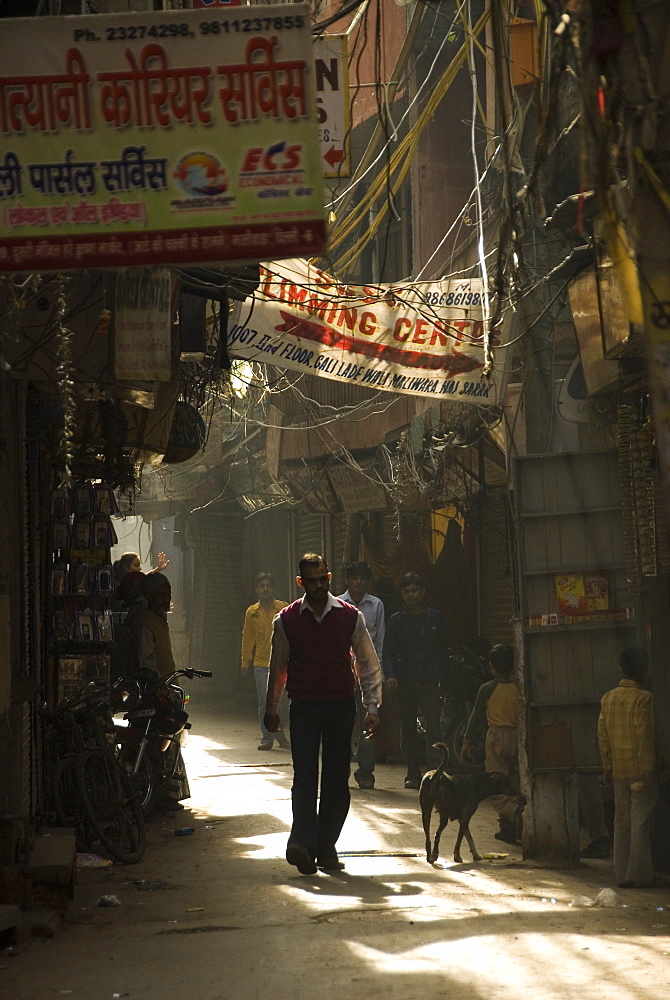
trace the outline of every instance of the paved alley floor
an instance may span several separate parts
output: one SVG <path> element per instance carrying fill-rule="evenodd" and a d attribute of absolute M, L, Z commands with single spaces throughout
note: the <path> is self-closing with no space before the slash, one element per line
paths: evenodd
<path fill-rule="evenodd" d="M 189 810 L 149 821 L 146 858 L 138 865 L 80 872 L 67 919 L 54 939 L 30 941 L 0 953 L 0 995 L 7 1000 L 111 1000 L 117 996 L 137 1000 L 366 1000 L 377 995 L 385 1000 L 489 1000 L 493 996 L 531 997 L 540 1000 L 656 998 L 667 995 L 670 946 L 670 891 L 618 891 L 614 908 L 587 906 L 602 888 L 615 885 L 610 861 L 562 867 L 523 861 L 519 850 L 494 840 L 495 816 L 486 802 L 478 810 L 471 828 L 480 853 L 505 853 L 508 857 L 455 865 L 452 856 L 455 832 L 450 825 L 443 835 L 441 860 L 431 867 L 425 859 L 417 793 L 404 790 L 402 766 L 379 765 L 375 791 L 361 791 L 352 780 L 352 809 L 338 846 L 346 871 L 331 875 L 302 876 L 283 859 L 290 818 L 290 752 L 258 752 L 255 722 L 218 713 L 213 703 L 198 711 L 199 687 L 191 704 L 193 728 L 185 754 L 193 792 Z M 121 905 L 104 909 L 95 904 L 101 895 L 117 895 Z M 194 827 L 192 836 L 174 837 L 175 828 Z"/>

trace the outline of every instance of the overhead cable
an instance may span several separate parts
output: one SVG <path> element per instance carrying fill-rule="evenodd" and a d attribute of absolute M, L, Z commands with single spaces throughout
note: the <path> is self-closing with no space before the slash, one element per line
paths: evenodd
<path fill-rule="evenodd" d="M 467 48 L 465 42 L 452 60 L 449 66 L 434 89 L 424 109 L 410 133 L 402 141 L 389 159 L 389 170 L 392 175 L 398 170 L 398 175 L 391 188 L 392 192 L 396 193 L 410 168 L 412 159 L 418 145 L 419 139 L 454 80 L 466 60 Z M 335 231 L 330 244 L 333 249 L 343 242 L 363 219 L 379 196 L 386 181 L 386 174 L 381 174 L 375 180 L 364 197 L 358 205 Z M 380 210 L 364 234 L 335 263 L 335 268 L 351 267 L 376 231 L 388 209 L 387 203 Z M 481 17 L 473 29 L 475 34 L 480 34 L 490 17 L 490 8 Z"/>

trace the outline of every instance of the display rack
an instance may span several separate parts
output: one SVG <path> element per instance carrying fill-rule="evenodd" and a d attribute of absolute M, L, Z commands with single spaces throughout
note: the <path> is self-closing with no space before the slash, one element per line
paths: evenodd
<path fill-rule="evenodd" d="M 80 481 L 68 488 L 63 485 L 54 487 L 51 492 L 48 546 L 51 554 L 47 592 L 49 596 L 50 647 L 55 661 L 55 687 L 53 698 L 57 704 L 89 681 L 108 687 L 110 676 L 110 652 L 114 631 L 110 599 L 114 584 L 110 550 L 117 540 L 111 518 L 117 509 L 113 490 L 102 482 Z"/>

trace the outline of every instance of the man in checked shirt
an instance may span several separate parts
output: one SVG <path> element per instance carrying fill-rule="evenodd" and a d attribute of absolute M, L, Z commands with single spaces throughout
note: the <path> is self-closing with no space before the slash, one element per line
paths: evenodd
<path fill-rule="evenodd" d="M 619 888 L 647 888 L 657 884 L 653 871 L 651 852 L 651 824 L 653 811 L 658 795 L 652 694 L 642 687 L 648 668 L 648 653 L 639 647 L 622 650 L 620 657 L 621 682 L 603 696 L 598 724 L 598 741 L 606 784 L 613 784 L 615 803 L 614 832 L 614 854 L 615 872 Z"/>

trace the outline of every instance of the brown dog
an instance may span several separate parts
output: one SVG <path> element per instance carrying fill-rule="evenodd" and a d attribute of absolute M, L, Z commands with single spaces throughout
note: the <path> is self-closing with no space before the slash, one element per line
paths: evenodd
<path fill-rule="evenodd" d="M 419 793 L 423 824 L 426 840 L 426 855 L 428 863 L 433 863 L 438 859 L 440 836 L 450 820 L 459 822 L 458 834 L 454 850 L 454 862 L 463 863 L 460 851 L 463 836 L 467 841 L 474 861 L 482 860 L 469 830 L 469 822 L 481 801 L 493 794 L 510 794 L 509 778 L 505 775 L 494 771 L 467 775 L 450 775 L 445 772 L 449 751 L 447 745 L 441 742 L 433 745 L 443 751 L 443 759 L 437 769 L 426 772 L 423 777 Z M 431 851 L 430 825 L 433 810 L 439 814 L 439 824 Z"/>

